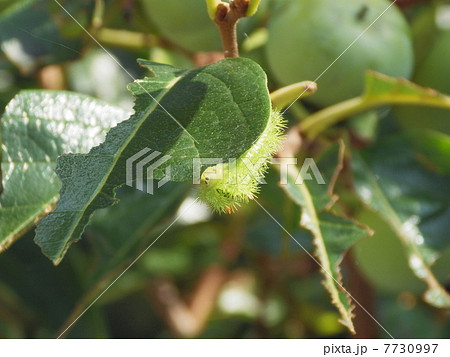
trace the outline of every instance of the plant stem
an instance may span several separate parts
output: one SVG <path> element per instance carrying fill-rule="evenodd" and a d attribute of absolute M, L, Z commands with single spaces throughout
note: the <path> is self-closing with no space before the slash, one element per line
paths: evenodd
<path fill-rule="evenodd" d="M 346 265 L 348 273 L 348 278 L 349 290 L 352 295 L 365 309 L 369 311 L 370 315 L 365 311 L 359 305 L 355 305 L 354 316 L 354 321 L 356 334 L 352 338 L 358 338 L 365 339 L 378 337 L 377 326 L 372 319 L 371 316 L 376 316 L 375 303 L 376 296 L 372 286 L 366 281 L 360 272 L 351 252 L 348 252 L 344 259 L 344 264 Z"/>
<path fill-rule="evenodd" d="M 305 98 L 315 93 L 317 89 L 317 83 L 310 81 L 303 81 L 279 89 L 271 93 L 270 94 L 271 101 L 274 107 L 276 107 L 279 111 L 291 105 L 295 101 Z"/>
<path fill-rule="evenodd" d="M 407 95 L 383 95 L 373 99 L 369 99 L 364 97 L 358 97 L 330 106 L 311 115 L 299 124 L 301 130 L 303 134 L 312 139 L 316 137 L 325 130 L 338 122 L 356 114 L 366 111 L 375 107 L 387 105 L 416 105 L 432 107 L 445 108 L 450 109 L 450 96 L 444 99 L 435 97 L 423 97 L 421 101 L 418 101 L 417 98 Z"/>
<path fill-rule="evenodd" d="M 218 27 L 220 32 L 225 58 L 235 57 L 239 57 L 237 37 L 237 23 L 239 19 L 246 16 L 249 5 L 249 0 L 234 0 L 229 3 L 218 3 L 214 21 Z"/>
<path fill-rule="evenodd" d="M 94 29 L 98 29 L 102 27 L 103 23 L 103 19 L 105 8 L 104 0 L 95 0 L 95 5 L 94 12 L 92 20 L 92 26 Z"/>
<path fill-rule="evenodd" d="M 153 35 L 143 33 L 124 30 L 119 30 L 107 28 L 102 28 L 97 31 L 96 35 L 96 39 L 101 43 L 105 45 L 109 45 L 126 48 L 133 49 L 139 49 L 146 48 L 158 45 L 159 39 Z"/>
<path fill-rule="evenodd" d="M 302 133 L 310 138 L 314 138 L 329 127 L 341 120 L 342 120 L 359 112 L 369 109 L 365 107 L 362 98 L 357 97 L 326 108 L 317 112 L 312 114 L 299 124 Z"/>

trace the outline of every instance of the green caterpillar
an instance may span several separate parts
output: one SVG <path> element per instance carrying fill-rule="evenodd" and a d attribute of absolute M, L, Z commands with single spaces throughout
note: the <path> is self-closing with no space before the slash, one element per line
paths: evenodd
<path fill-rule="evenodd" d="M 233 213 L 241 203 L 246 203 L 253 198 L 259 191 L 258 183 L 266 171 L 268 167 L 269 160 L 279 147 L 281 142 L 283 130 L 285 126 L 285 122 L 279 112 L 272 110 L 269 120 L 265 129 L 257 141 L 242 156 L 231 162 L 227 163 L 223 163 L 207 168 L 202 174 L 200 178 L 200 186 L 199 197 L 206 202 L 216 211 L 220 213 Z"/>

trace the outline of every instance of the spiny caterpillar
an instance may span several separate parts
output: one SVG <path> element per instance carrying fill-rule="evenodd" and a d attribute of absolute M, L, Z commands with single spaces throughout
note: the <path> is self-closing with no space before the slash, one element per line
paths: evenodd
<path fill-rule="evenodd" d="M 206 202 L 216 211 L 220 213 L 233 213 L 241 203 L 246 203 L 258 193 L 259 189 L 258 184 L 268 167 L 269 160 L 279 147 L 282 137 L 282 133 L 284 126 L 284 120 L 279 112 L 272 110 L 267 125 L 265 129 L 259 138 L 245 153 L 235 160 L 209 167 L 202 174 L 200 178 L 200 186 L 199 197 Z"/>

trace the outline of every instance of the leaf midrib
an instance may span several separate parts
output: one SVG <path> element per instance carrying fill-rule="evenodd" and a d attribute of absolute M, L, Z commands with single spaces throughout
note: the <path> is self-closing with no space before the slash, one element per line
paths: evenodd
<path fill-rule="evenodd" d="M 315 226 L 315 230 L 319 237 L 316 237 L 315 232 L 311 232 L 314 237 L 314 242 L 320 254 L 325 258 L 324 262 L 321 258 L 320 263 L 321 267 L 325 272 L 325 279 L 334 287 L 331 291 L 327 289 L 330 294 L 332 299 L 336 302 L 338 309 L 345 320 L 346 325 L 350 330 L 354 330 L 351 314 L 348 311 L 337 290 L 336 285 L 338 283 L 333 276 L 328 254 L 327 250 L 324 244 L 324 240 L 320 226 L 320 225 L 312 197 L 305 183 L 297 185 L 302 193 L 305 201 L 305 205 L 304 209 L 306 209 L 311 219 L 312 224 Z M 298 177 L 290 173 L 289 174 L 294 180 Z M 296 168 L 296 174 L 300 174 Z"/>
<path fill-rule="evenodd" d="M 177 83 L 188 74 L 194 70 L 187 70 L 181 75 L 168 83 L 168 86 L 157 96 L 150 96 L 153 100 L 152 104 L 143 116 L 132 132 L 132 135 L 129 135 L 124 145 L 122 145 L 120 150 L 115 154 L 115 158 L 107 173 L 99 184 L 97 189 L 91 197 L 89 201 L 82 207 L 85 209 L 78 211 L 65 211 L 68 212 L 85 212 L 86 208 L 90 206 L 92 202 L 102 190 L 118 160 L 119 160 L 123 152 L 128 146 L 135 134 L 140 128 L 142 124 L 146 121 L 148 117 L 155 109 L 170 90 Z M 58 264 L 62 258 L 61 253 L 67 249 L 67 244 L 73 235 L 75 229 L 78 225 L 83 216 L 81 213 L 71 226 L 65 239 L 61 249 L 58 250 L 58 258 L 53 263 Z M 141 84 L 140 86 L 147 92 Z M 89 157 L 89 154 L 85 155 Z"/>

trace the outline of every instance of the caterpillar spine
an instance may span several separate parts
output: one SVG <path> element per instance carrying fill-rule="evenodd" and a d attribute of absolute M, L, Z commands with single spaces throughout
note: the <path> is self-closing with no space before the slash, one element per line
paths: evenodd
<path fill-rule="evenodd" d="M 216 211 L 220 213 L 233 213 L 241 203 L 246 203 L 257 195 L 259 191 L 259 184 L 264 175 L 267 170 L 270 158 L 279 148 L 282 138 L 282 134 L 285 124 L 280 112 L 272 110 L 266 127 L 262 134 L 250 148 L 237 159 L 227 163 L 222 163 L 208 168 L 201 174 L 200 183 L 199 198 L 206 202 Z"/>

